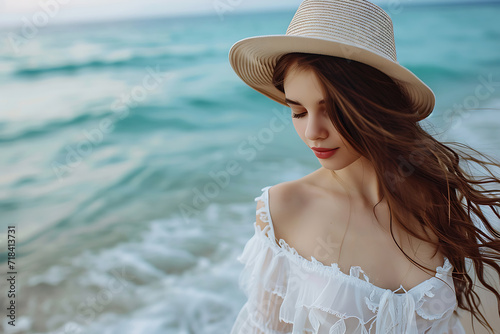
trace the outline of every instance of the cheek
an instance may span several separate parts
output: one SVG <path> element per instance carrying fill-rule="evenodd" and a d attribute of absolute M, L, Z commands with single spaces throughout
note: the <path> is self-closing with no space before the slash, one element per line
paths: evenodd
<path fill-rule="evenodd" d="M 361 155 L 345 140 L 343 140 L 343 142 L 347 150 L 351 155 L 357 157 L 355 158 L 359 158 Z"/>
<path fill-rule="evenodd" d="M 296 131 L 301 138 L 304 138 L 304 136 L 306 128 L 306 122 L 301 121 L 297 119 L 294 119 L 293 122 L 294 127 Z"/>

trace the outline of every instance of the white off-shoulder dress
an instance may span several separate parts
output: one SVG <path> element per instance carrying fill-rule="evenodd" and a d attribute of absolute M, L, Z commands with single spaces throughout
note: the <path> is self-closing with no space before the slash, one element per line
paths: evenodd
<path fill-rule="evenodd" d="M 254 222 L 255 233 L 246 244 L 242 253 L 237 259 L 245 265 L 239 277 L 239 286 L 244 292 L 248 299 L 240 311 L 232 327 L 231 334 L 279 334 L 283 333 L 304 334 L 308 333 L 335 334 L 351 333 L 404 334 L 430 333 L 435 334 L 466 334 L 456 312 L 457 303 L 452 275 L 452 265 L 446 257 L 443 265 L 436 268 L 436 275 L 407 291 L 402 286 L 394 291 L 373 285 L 359 266 L 351 266 L 349 274 L 342 272 L 336 263 L 326 266 L 312 257 L 310 261 L 300 255 L 281 238 L 277 245 L 269 208 L 269 192 L 270 185 L 261 189 L 262 194 L 254 199 L 266 204 L 257 210 L 260 219 L 268 224 L 263 230 Z M 401 289 L 405 293 L 395 293 Z"/>

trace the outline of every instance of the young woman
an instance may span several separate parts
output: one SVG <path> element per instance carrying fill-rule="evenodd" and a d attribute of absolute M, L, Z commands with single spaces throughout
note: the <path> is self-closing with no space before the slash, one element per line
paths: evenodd
<path fill-rule="evenodd" d="M 298 9 L 285 35 L 253 37 L 236 43 L 230 51 L 230 61 L 237 74 L 250 86 L 274 100 L 290 107 L 294 127 L 304 143 L 314 151 L 323 167 L 300 179 L 262 188 L 262 194 L 257 197 L 255 232 L 238 259 L 245 265 L 240 277 L 240 285 L 248 297 L 233 326 L 232 333 L 466 333 L 457 315 L 457 308 L 468 310 L 485 326 L 494 331 L 479 310 L 479 302 L 466 266 L 466 259 L 472 263 L 479 281 L 500 300 L 500 293 L 483 277 L 486 264 L 500 274 L 500 233 L 493 227 L 500 219 L 499 177 L 487 166 L 500 167 L 499 163 L 472 149 L 475 156 L 437 141 L 417 123 L 432 112 L 435 100 L 432 91 L 412 73 L 397 63 L 391 19 L 381 8 L 365 0 L 305 0 Z M 464 169 L 463 162 L 475 162 L 489 173 L 488 177 L 477 179 Z M 494 222 L 481 210 L 489 207 L 494 214 Z M 478 229 L 476 220 L 480 221 L 485 228 Z M 453 143 L 465 149 L 466 145 Z"/>

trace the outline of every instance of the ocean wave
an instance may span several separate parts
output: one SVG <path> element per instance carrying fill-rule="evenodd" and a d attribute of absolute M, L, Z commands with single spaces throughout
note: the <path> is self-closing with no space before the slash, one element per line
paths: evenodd
<path fill-rule="evenodd" d="M 115 60 L 94 60 L 82 63 L 76 63 L 60 65 L 42 67 L 17 69 L 13 74 L 14 75 L 22 77 L 25 76 L 34 76 L 43 74 L 60 73 L 69 73 L 85 69 L 96 69 L 114 67 L 120 67 L 129 65 L 139 61 L 144 60 L 144 58 L 136 57 L 131 57 L 127 59 Z"/>
<path fill-rule="evenodd" d="M 108 106 L 99 111 L 77 114 L 66 119 L 54 118 L 43 120 L 17 122 L 11 121 L 0 122 L 0 143 L 11 143 L 20 141 L 31 140 L 60 132 L 66 131 L 71 128 L 78 129 L 80 133 L 85 130 L 90 131 L 99 128 L 99 122 L 103 120 L 110 120 L 113 127 L 112 133 L 134 133 L 136 134 L 170 130 L 178 132 L 192 132 L 202 128 L 207 124 L 200 121 L 195 122 L 188 117 L 176 116 L 169 116 L 169 113 L 174 113 L 172 108 L 166 108 L 154 106 L 143 105 L 129 110 L 126 117 L 116 112 L 110 110 Z"/>
<path fill-rule="evenodd" d="M 27 140 L 32 140 L 47 135 L 51 135 L 58 131 L 64 130 L 70 127 L 78 126 L 99 118 L 97 115 L 91 114 L 81 114 L 74 117 L 63 120 L 56 120 L 54 119 L 44 123 L 38 124 L 34 123 L 30 125 L 25 123 L 16 125 L 14 122 L 0 123 L 0 129 L 6 129 L 0 133 L 0 143 L 9 143 Z"/>
<path fill-rule="evenodd" d="M 235 259 L 237 250 L 241 246 L 235 247 L 234 229 L 229 226 L 223 230 L 203 227 L 208 217 L 189 227 L 177 218 L 145 222 L 133 238 L 99 250 L 90 247 L 70 259 L 61 258 L 58 264 L 53 264 L 23 277 L 23 293 L 18 298 L 18 302 L 26 305 L 23 312 L 25 331 L 31 333 L 53 333 L 62 332 L 70 326 L 74 326 L 86 333 L 98 333 L 105 330 L 109 333 L 149 332 L 153 334 L 178 332 L 190 327 L 194 332 L 213 333 L 223 332 L 229 328 L 237 310 L 234 304 L 242 302 L 244 297 L 237 285 L 238 264 Z M 238 219 L 245 216 L 250 206 L 243 210 L 233 205 L 233 209 L 219 207 L 214 225 L 225 219 L 220 215 L 225 211 L 239 210 Z M 221 298 L 220 292 L 222 288 L 231 290 L 233 296 L 238 295 L 240 300 L 228 303 L 229 298 Z M 30 301 L 43 300 L 43 306 Z M 247 232 L 251 233 L 251 224 L 247 224 Z M 141 298 L 136 298 L 139 290 Z"/>
<path fill-rule="evenodd" d="M 143 133 L 152 132 L 158 130 L 163 131 L 170 130 L 174 130 L 177 132 L 191 132 L 200 129 L 203 125 L 199 122 L 195 123 L 190 120 L 180 117 L 158 116 L 158 117 L 146 115 L 141 113 L 145 108 L 130 110 L 130 115 L 122 120 L 117 121 L 115 129 L 116 133 Z"/>
<path fill-rule="evenodd" d="M 0 67 L 0 72 L 20 77 L 35 76 L 45 74 L 53 74 L 70 73 L 86 69 L 93 69 L 97 70 L 105 68 L 138 67 L 142 67 L 162 61 L 168 60 L 185 63 L 217 55 L 221 52 L 225 52 L 227 47 L 226 45 L 211 46 L 207 45 L 174 45 L 165 47 L 137 50 L 132 51 L 127 49 L 118 52 L 108 53 L 103 50 L 101 54 L 82 61 L 76 61 L 69 59 L 61 59 L 59 63 L 45 64 L 42 63 L 36 66 L 22 66 L 12 70 L 6 66 Z M 64 49 L 59 51 L 64 53 Z"/>

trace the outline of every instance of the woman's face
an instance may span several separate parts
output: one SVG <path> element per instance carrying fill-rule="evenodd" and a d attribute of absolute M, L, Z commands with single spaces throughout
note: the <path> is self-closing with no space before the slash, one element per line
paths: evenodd
<path fill-rule="evenodd" d="M 287 102 L 291 109 L 293 122 L 295 128 L 299 136 L 309 148 L 326 148 L 331 149 L 338 148 L 333 155 L 326 157 L 317 156 L 323 167 L 332 170 L 340 170 L 348 166 L 362 156 L 354 150 L 340 135 L 329 118 L 326 108 L 325 101 L 326 96 L 319 80 L 312 70 L 291 70 L 285 75 L 284 88 Z"/>

